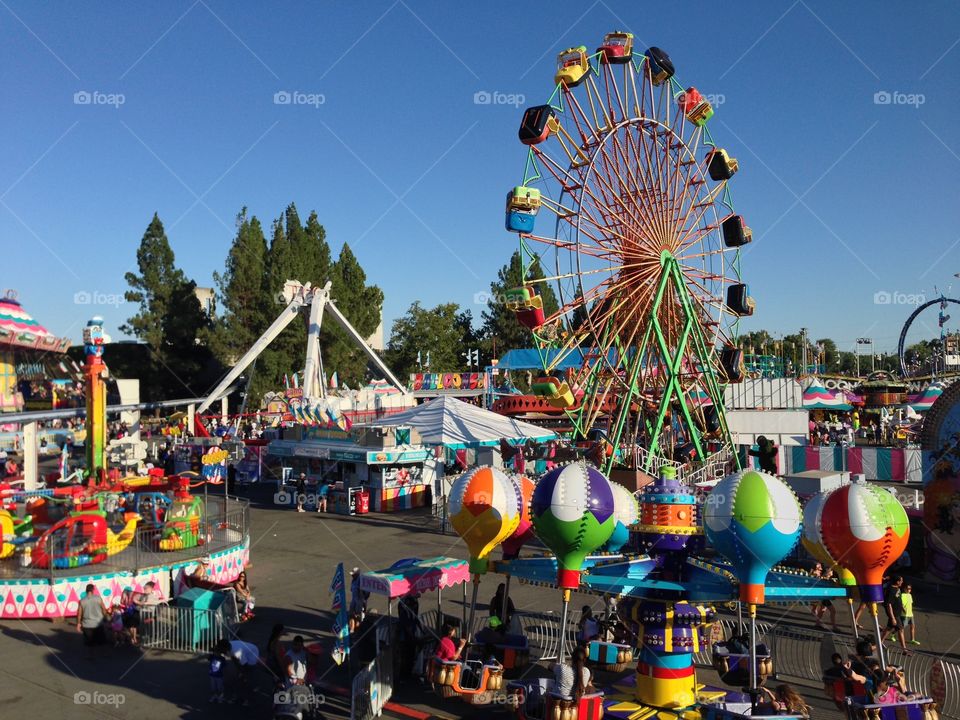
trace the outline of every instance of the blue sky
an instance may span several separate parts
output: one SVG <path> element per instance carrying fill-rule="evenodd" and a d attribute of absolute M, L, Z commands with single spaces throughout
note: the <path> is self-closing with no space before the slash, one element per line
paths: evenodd
<path fill-rule="evenodd" d="M 960 289 L 960 231 L 956 223 L 960 170 L 960 140 L 956 132 L 960 99 L 960 5 L 955 3 L 775 2 L 647 4 L 606 0 L 524 7 L 504 2 L 477 3 L 428 1 L 263 3 L 178 0 L 149 6 L 115 3 L 54 5 L 5 0 L 0 8 L 0 82 L 4 160 L 0 167 L 0 244 L 4 254 L 2 287 L 16 287 L 26 308 L 53 331 L 79 339 L 80 328 L 94 312 L 102 314 L 111 335 L 134 308 L 110 303 L 126 289 L 122 274 L 134 267 L 136 247 L 154 210 L 160 214 L 180 265 L 202 286 L 221 268 L 242 205 L 268 223 L 292 200 L 304 216 L 316 208 L 334 250 L 349 241 L 372 279 L 385 290 L 387 323 L 417 299 L 428 305 L 453 300 L 480 314 L 475 301 L 518 243 L 502 226 L 503 195 L 523 174 L 524 149 L 515 136 L 523 108 L 473 102 L 479 91 L 524 95 L 530 105 L 550 96 L 556 52 L 575 44 L 595 48 L 606 32 L 622 28 L 636 33 L 638 46 L 659 45 L 672 55 L 680 82 L 725 97 L 710 124 L 715 138 L 741 161 L 732 188 L 737 208 L 754 228 L 754 243 L 743 256 L 742 272 L 758 302 L 757 315 L 742 326 L 786 333 L 806 325 L 813 337 L 832 336 L 844 347 L 866 334 L 882 349 L 893 348 L 913 295 L 934 296 L 934 287 Z M 274 94 L 301 92 L 309 104 L 275 104 Z M 890 104 L 876 104 L 877 92 L 900 93 Z M 77 92 L 91 93 L 91 104 L 75 103 Z M 890 293 L 890 304 L 875 303 L 877 293 Z M 85 292 L 102 305 L 78 304 Z M 932 312 L 925 320 L 931 335 L 937 320 Z"/>

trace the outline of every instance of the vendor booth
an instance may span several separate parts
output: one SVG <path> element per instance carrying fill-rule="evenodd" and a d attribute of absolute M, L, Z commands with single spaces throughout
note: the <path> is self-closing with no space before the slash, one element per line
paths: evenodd
<path fill-rule="evenodd" d="M 283 429 L 282 438 L 271 442 L 267 454 L 282 461 L 285 477 L 296 478 L 302 472 L 307 474 L 309 492 L 325 483 L 332 485 L 329 500 L 329 510 L 343 514 L 363 513 L 365 504 L 374 512 L 387 512 L 429 505 L 430 490 L 433 480 L 429 460 L 434 453 L 422 446 L 415 429 L 402 425 L 392 425 L 374 428 L 355 427 L 348 431 L 335 427 L 296 426 Z"/>

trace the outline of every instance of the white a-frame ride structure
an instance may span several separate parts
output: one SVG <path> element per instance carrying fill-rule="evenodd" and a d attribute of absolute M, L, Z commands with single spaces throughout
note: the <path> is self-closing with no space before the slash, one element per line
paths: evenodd
<path fill-rule="evenodd" d="M 331 296 L 331 285 L 329 281 L 321 288 L 291 280 L 285 283 L 282 295 L 287 306 L 261 336 L 239 360 L 196 410 L 196 414 L 202 414 L 254 361 L 270 344 L 304 309 L 309 308 L 309 319 L 304 370 L 303 399 L 307 401 L 324 398 L 326 391 L 321 376 L 321 362 L 319 337 L 324 313 L 328 312 L 333 319 L 364 352 L 373 366 L 382 372 L 384 378 L 404 394 L 405 388 L 339 309 Z"/>

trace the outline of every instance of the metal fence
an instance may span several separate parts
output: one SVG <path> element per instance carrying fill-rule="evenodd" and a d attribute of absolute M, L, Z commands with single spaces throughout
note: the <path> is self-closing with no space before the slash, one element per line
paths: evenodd
<path fill-rule="evenodd" d="M 768 646 L 773 657 L 775 676 L 795 678 L 820 684 L 824 668 L 828 665 L 830 656 L 836 651 L 845 657 L 855 652 L 855 640 L 852 636 L 840 635 L 798 626 L 757 622 L 758 640 Z M 936 699 L 940 707 L 940 716 L 946 720 L 960 720 L 960 664 L 937 655 L 915 651 L 908 654 L 900 648 L 887 646 L 885 650 L 887 663 L 902 666 L 908 690 Z M 727 639 L 740 632 L 738 620 L 731 618 L 721 618 L 716 621 L 721 628 L 717 634 Z M 712 654 L 710 646 L 694 656 L 695 665 L 712 666 Z"/>
<path fill-rule="evenodd" d="M 168 605 L 141 609 L 140 641 L 143 648 L 198 654 L 209 653 L 220 639 L 229 637 L 233 624 L 230 619 L 228 606 L 225 602 L 221 607 L 214 609 L 201 609 Z"/>
<path fill-rule="evenodd" d="M 385 651 L 394 646 L 395 625 L 385 618 L 377 626 L 376 633 L 377 657 L 360 670 L 353 678 L 351 697 L 351 720 L 370 720 L 381 715 L 384 707 L 393 695 L 393 652 Z"/>

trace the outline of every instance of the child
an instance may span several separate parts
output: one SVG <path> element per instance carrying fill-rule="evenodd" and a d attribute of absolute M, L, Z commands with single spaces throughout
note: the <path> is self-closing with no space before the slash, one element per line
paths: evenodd
<path fill-rule="evenodd" d="M 901 623 L 905 632 L 909 632 L 909 643 L 913 645 L 920 645 L 920 642 L 916 640 L 915 633 L 915 625 L 913 611 L 912 585 L 906 585 L 904 590 L 901 592 L 900 599 L 902 608 Z"/>
<path fill-rule="evenodd" d="M 224 664 L 225 660 L 223 656 L 220 652 L 214 652 L 209 656 L 208 665 L 208 673 L 212 693 L 208 701 L 220 703 L 225 702 L 224 685 Z"/>
<path fill-rule="evenodd" d="M 109 626 L 112 633 L 115 647 L 119 647 L 124 639 L 126 634 L 123 621 L 123 614 L 119 600 L 112 605 L 109 618 Z"/>

